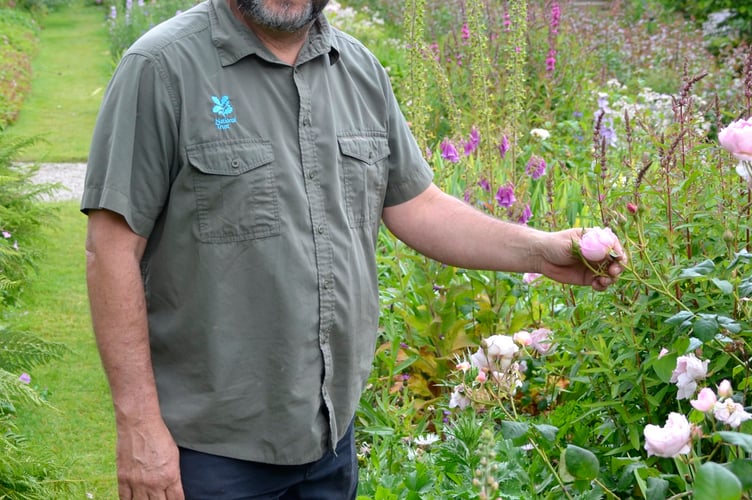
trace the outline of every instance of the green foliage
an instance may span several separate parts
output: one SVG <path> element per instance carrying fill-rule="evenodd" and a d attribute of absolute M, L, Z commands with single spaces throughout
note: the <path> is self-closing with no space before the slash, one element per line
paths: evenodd
<path fill-rule="evenodd" d="M 679 357 L 691 353 L 709 362 L 707 378 L 697 384 L 711 389 L 726 379 L 735 387 L 735 401 L 750 405 L 752 336 L 752 259 L 750 255 L 750 188 L 734 171 L 737 162 L 717 146 L 716 132 L 731 120 L 752 115 L 752 79 L 748 52 L 730 51 L 717 59 L 705 49 L 693 25 L 644 9 L 590 16 L 580 12 L 564 12 L 556 34 L 551 32 L 551 3 L 528 3 L 524 33 L 527 50 L 523 76 L 505 67 L 505 46 L 518 46 L 502 23 L 515 2 L 494 4 L 479 1 L 452 12 L 453 2 L 426 4 L 425 29 L 405 34 L 423 33 L 427 40 L 406 40 L 423 58 L 423 76 L 401 71 L 404 78 L 422 78 L 426 86 L 403 81 L 396 85 L 409 118 L 422 119 L 410 106 L 425 102 L 431 111 L 419 129 L 441 187 L 496 217 L 516 222 L 530 210 L 530 224 L 547 230 L 581 225 L 611 227 L 619 236 L 629 257 L 623 279 L 607 293 L 561 286 L 542 278 L 532 282 L 513 275 L 462 270 L 435 264 L 381 235 L 384 258 L 379 260 L 386 325 L 383 347 L 374 364 L 373 386 L 391 389 L 364 397 L 358 414 L 366 427 L 379 413 L 379 429 L 400 429 L 384 441 L 374 439 L 363 456 L 364 495 L 370 498 L 484 498 L 490 493 L 503 498 L 662 498 L 689 494 L 698 486 L 686 478 L 697 477 L 702 488 L 714 488 L 730 473 L 729 495 L 749 495 L 749 423 L 720 436 L 712 431 L 729 428 L 678 399 L 672 376 Z M 663 425 L 671 411 L 686 414 L 705 438 L 695 438 L 692 454 L 673 461 L 646 455 L 643 432 L 647 424 Z M 551 330 L 548 349 L 524 347 L 514 356 L 510 374 L 471 366 L 472 353 L 482 353 L 485 338 Z M 492 432 L 497 454 L 479 468 L 480 441 L 456 439 L 455 424 L 469 421 Z M 410 463 L 404 473 L 432 479 L 406 484 L 394 468 L 380 468 L 388 446 L 391 463 Z M 414 442 L 423 432 L 435 432 L 441 440 L 423 449 Z M 457 145 L 459 161 L 450 160 L 438 144 L 442 138 Z M 534 179 L 528 162 L 534 157 L 545 159 L 545 174 Z M 495 196 L 500 187 L 512 187 L 515 200 L 500 206 Z M 480 144 L 463 156 L 473 126 L 480 131 Z M 511 98 L 523 111 L 508 124 Z M 482 24 L 473 13 L 479 4 L 488 15 Z M 497 150 L 502 134 L 509 138 L 509 151 Z M 547 60 L 553 46 L 557 52 L 554 69 Z M 525 82 L 525 93 L 514 93 L 515 82 Z M 478 29 L 488 48 L 472 40 Z M 413 24 L 418 12 L 404 16 Z M 483 490 L 498 483 L 499 491 Z"/>
<path fill-rule="evenodd" d="M 134 2 L 124 0 L 110 4 L 108 21 L 110 36 L 110 53 L 114 61 L 118 61 L 125 50 L 137 39 L 159 23 L 174 16 L 180 12 L 193 6 L 199 1 L 195 0 L 162 0 L 145 2 L 141 1 Z"/>
<path fill-rule="evenodd" d="M 18 402 L 39 405 L 45 404 L 43 398 L 29 383 L 27 371 L 61 354 L 62 346 L 45 341 L 28 333 L 0 324 L 0 498 L 41 499 L 55 498 L 69 490 L 69 483 L 61 481 L 59 468 L 47 457 L 26 453 L 24 438 L 16 432 L 15 417 Z M 17 303 L 32 268 L 36 245 L 40 245 L 39 232 L 42 222 L 51 218 L 36 198 L 49 190 L 51 186 L 33 184 L 30 179 L 34 170 L 12 166 L 12 159 L 24 147 L 34 140 L 10 140 L 0 131 L 0 322 L 6 319 L 9 306 Z"/>
<path fill-rule="evenodd" d="M 36 51 L 38 28 L 31 15 L 21 10 L 6 8 L 0 8 L 0 132 L 16 118 L 24 98 L 30 89 L 31 75 L 31 58 Z"/>

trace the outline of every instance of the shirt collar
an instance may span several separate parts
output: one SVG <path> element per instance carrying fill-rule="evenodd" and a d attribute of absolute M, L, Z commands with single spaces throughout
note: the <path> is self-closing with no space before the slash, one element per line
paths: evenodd
<path fill-rule="evenodd" d="M 263 59 L 273 62 L 278 62 L 277 60 L 250 29 L 240 20 L 236 18 L 231 9 L 227 0 L 210 0 L 210 19 L 212 40 L 217 49 L 220 60 L 223 66 L 229 66 L 250 55 L 254 54 Z M 331 27 L 322 13 L 316 20 L 310 30 L 308 40 L 301 50 L 297 64 L 301 64 L 324 54 L 328 54 L 331 65 L 339 61 L 339 53 Z"/>

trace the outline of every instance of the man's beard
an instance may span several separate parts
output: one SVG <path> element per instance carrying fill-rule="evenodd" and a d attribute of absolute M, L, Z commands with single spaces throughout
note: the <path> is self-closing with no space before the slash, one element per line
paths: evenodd
<path fill-rule="evenodd" d="M 237 0 L 238 9 L 245 16 L 257 24 L 264 27 L 275 31 L 288 32 L 294 32 L 299 30 L 307 25 L 317 18 L 327 4 L 329 0 L 310 0 L 304 9 L 295 11 L 288 8 L 284 8 L 280 10 L 268 7 L 265 0 Z"/>

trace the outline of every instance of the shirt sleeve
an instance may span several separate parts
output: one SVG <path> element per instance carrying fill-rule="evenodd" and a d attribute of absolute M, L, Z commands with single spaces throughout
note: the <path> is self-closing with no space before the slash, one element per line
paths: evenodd
<path fill-rule="evenodd" d="M 175 163 L 177 135 L 176 104 L 156 60 L 142 53 L 129 53 L 124 57 L 116 70 L 104 96 L 97 119 L 91 144 L 81 210 L 85 213 L 93 209 L 106 209 L 122 215 L 134 232 L 144 237 L 148 237 L 163 207 L 170 188 L 171 172 Z"/>
<path fill-rule="evenodd" d="M 393 206 L 409 200 L 423 192 L 432 183 L 433 173 L 424 157 L 410 129 L 394 94 L 387 73 L 383 71 L 382 80 L 387 101 L 388 115 L 390 157 L 389 158 L 390 169 L 384 206 Z"/>

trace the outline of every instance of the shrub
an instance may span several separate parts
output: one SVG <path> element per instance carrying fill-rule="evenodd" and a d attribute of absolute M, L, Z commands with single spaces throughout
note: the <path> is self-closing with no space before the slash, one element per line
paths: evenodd
<path fill-rule="evenodd" d="M 31 81 L 31 57 L 36 53 L 38 27 L 30 14 L 16 9 L 0 8 L 0 130 L 4 129 L 7 125 L 15 120 L 21 107 L 23 101 L 30 89 Z"/>

